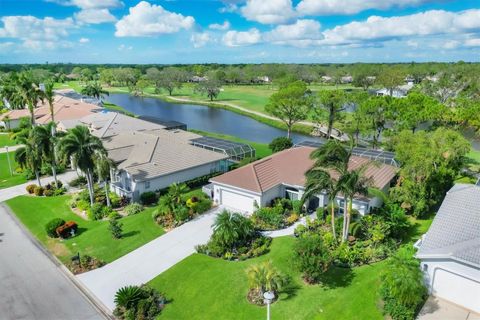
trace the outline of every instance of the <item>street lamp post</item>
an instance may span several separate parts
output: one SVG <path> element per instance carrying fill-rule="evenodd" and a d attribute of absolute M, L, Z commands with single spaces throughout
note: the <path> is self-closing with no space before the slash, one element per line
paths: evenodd
<path fill-rule="evenodd" d="M 275 297 L 274 293 L 272 291 L 268 291 L 264 293 L 263 296 L 265 300 L 264 301 L 267 305 L 267 320 L 270 320 L 270 305 L 273 300 Z"/>
<path fill-rule="evenodd" d="M 9 154 L 8 146 L 6 146 L 6 155 L 8 163 L 10 175 L 13 176 L 13 172 L 12 171 L 10 159 Z"/>

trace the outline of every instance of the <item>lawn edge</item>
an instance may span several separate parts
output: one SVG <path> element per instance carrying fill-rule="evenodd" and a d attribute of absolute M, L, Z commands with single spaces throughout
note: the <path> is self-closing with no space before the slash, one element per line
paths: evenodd
<path fill-rule="evenodd" d="M 77 289 L 88 302 L 90 302 L 93 307 L 106 319 L 114 320 L 115 319 L 112 315 L 110 310 L 99 300 L 79 281 L 76 278 L 71 272 L 61 261 L 45 248 L 41 242 L 27 229 L 15 214 L 13 210 L 5 203 L 0 203 L 0 207 L 2 207 L 12 219 L 15 223 L 21 230 L 24 235 L 46 256 L 51 260 L 64 277 L 68 279 Z"/>

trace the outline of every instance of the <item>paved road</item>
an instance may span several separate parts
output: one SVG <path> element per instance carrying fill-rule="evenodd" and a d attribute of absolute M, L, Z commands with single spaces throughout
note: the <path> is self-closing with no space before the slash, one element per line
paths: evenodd
<path fill-rule="evenodd" d="M 38 248 L 8 214 L 4 208 L 0 205 L 0 319 L 11 320 L 23 319 L 54 320 L 89 320 L 104 319 L 67 277 L 63 273 L 57 265 Z"/>
<path fill-rule="evenodd" d="M 217 214 L 222 209 L 216 208 L 202 215 L 196 219 L 185 224 L 152 241 L 107 265 L 101 268 L 85 273 L 76 276 L 78 280 L 108 308 L 113 309 L 114 305 L 113 299 L 116 291 L 120 288 L 127 285 L 139 285 L 148 282 L 177 263 L 195 252 L 194 247 L 199 244 L 203 244 L 207 242 L 213 232 L 211 227 Z"/>
<path fill-rule="evenodd" d="M 2 202 L 20 195 L 27 194 L 26 186 L 33 183 L 36 184 L 37 182 L 35 179 L 26 183 L 19 185 L 3 189 L 0 189 L 0 202 Z M 77 176 L 76 172 L 72 171 L 68 171 L 62 174 L 58 175 L 57 174 L 57 178 L 64 183 L 68 182 Z M 42 185 L 53 181 L 53 177 L 49 177 L 41 178 Z"/>

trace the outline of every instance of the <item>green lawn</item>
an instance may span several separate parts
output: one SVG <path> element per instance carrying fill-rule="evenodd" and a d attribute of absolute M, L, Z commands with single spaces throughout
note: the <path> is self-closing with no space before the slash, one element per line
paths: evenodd
<path fill-rule="evenodd" d="M 17 143 L 9 137 L 9 134 L 1 134 L 0 132 L 0 148 L 7 146 L 13 146 Z"/>
<path fill-rule="evenodd" d="M 241 262 L 226 261 L 198 254 L 193 254 L 151 281 L 150 284 L 166 295 L 170 302 L 162 312 L 158 319 L 263 319 L 266 315 L 266 308 L 251 305 L 246 299 L 248 288 L 245 270 L 249 265 L 270 259 L 285 275 L 292 277 L 292 283 L 280 296 L 280 300 L 272 305 L 272 319 L 384 319 L 377 306 L 379 298 L 377 294 L 380 274 L 385 264 L 383 262 L 352 269 L 333 269 L 329 274 L 329 288 L 318 285 L 305 285 L 292 265 L 291 255 L 295 238 L 283 237 L 274 239 L 270 253 L 261 257 Z"/>
<path fill-rule="evenodd" d="M 7 153 L 0 153 L 0 189 L 1 189 L 13 186 L 27 182 L 23 174 L 13 173 L 13 175 L 9 172 L 9 168 L 7 156 L 10 158 L 10 163 L 13 171 L 17 168 L 17 164 L 14 159 L 14 152 Z"/>
<path fill-rule="evenodd" d="M 235 142 L 245 143 L 251 145 L 256 151 L 256 156 L 262 158 L 271 155 L 272 153 L 271 149 L 268 146 L 268 144 L 265 144 L 253 142 L 232 136 L 228 135 L 209 132 L 202 131 L 198 130 L 189 130 L 196 133 L 197 133 L 201 135 L 227 140 Z"/>
<path fill-rule="evenodd" d="M 20 196 L 7 201 L 7 204 L 32 234 L 63 262 L 68 262 L 71 256 L 78 252 L 96 257 L 108 263 L 145 244 L 163 234 L 164 230 L 153 222 L 151 215 L 153 208 L 149 208 L 143 212 L 133 216 L 129 216 L 121 219 L 123 226 L 123 238 L 115 241 L 108 230 L 108 221 L 86 221 L 72 212 L 68 205 L 69 196 L 50 197 L 50 198 L 27 196 Z M 47 236 L 44 228 L 46 223 L 54 218 L 60 218 L 77 222 L 79 226 L 79 233 L 76 237 L 66 240 L 52 239 Z"/>

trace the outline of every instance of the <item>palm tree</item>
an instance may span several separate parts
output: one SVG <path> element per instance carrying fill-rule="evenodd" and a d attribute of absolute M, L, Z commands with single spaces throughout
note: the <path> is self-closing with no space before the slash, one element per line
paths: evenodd
<path fill-rule="evenodd" d="M 91 205 L 94 204 L 93 172 L 95 168 L 95 159 L 101 154 L 107 154 L 100 139 L 92 135 L 87 127 L 79 125 L 69 131 L 67 135 L 59 142 L 59 152 L 67 159 L 71 159 L 75 167 L 85 173 L 89 192 Z"/>
<path fill-rule="evenodd" d="M 40 170 L 42 163 L 42 156 L 40 148 L 37 147 L 36 142 L 33 135 L 33 131 L 30 131 L 30 133 L 17 136 L 18 142 L 23 145 L 15 151 L 15 161 L 19 164 L 22 169 L 30 169 L 35 175 L 37 180 L 38 186 L 41 186 L 40 175 Z"/>
<path fill-rule="evenodd" d="M 338 187 L 339 191 L 343 194 L 344 198 L 344 213 L 347 212 L 344 216 L 343 229 L 343 233 L 342 240 L 345 241 L 348 237 L 349 227 L 352 213 L 353 209 L 353 200 L 356 195 L 363 195 L 365 196 L 369 194 L 370 179 L 367 178 L 363 175 L 369 164 L 366 164 L 357 169 L 345 172 L 339 177 L 338 182 Z"/>
<path fill-rule="evenodd" d="M 122 307 L 126 309 L 130 309 L 131 307 L 135 306 L 137 302 L 143 298 L 143 292 L 140 287 L 136 286 L 127 286 L 120 288 L 116 293 L 114 299 L 114 301 L 117 307 Z"/>
<path fill-rule="evenodd" d="M 332 232 L 334 239 L 336 239 L 335 222 L 335 210 L 336 198 L 338 194 L 338 185 L 336 180 L 332 178 L 329 172 L 320 167 L 312 167 L 306 174 L 306 181 L 305 192 L 301 200 L 303 206 L 303 203 L 312 197 L 317 195 L 323 192 L 327 193 L 328 198 L 331 208 L 331 222 Z"/>
<path fill-rule="evenodd" d="M 268 291 L 272 292 L 276 295 L 280 289 L 284 286 L 286 282 L 286 278 L 273 266 L 271 261 L 267 261 L 262 263 L 252 265 L 246 269 L 250 290 L 257 290 L 259 297 L 263 297 L 263 294 Z"/>
<path fill-rule="evenodd" d="M 53 87 L 54 89 L 54 83 L 51 81 L 45 83 L 45 90 L 44 94 L 47 101 L 49 105 L 49 109 L 51 117 L 51 121 L 54 122 L 54 92 Z"/>
<path fill-rule="evenodd" d="M 53 129 L 55 125 L 52 121 L 51 123 L 45 126 L 36 126 L 31 129 L 32 136 L 35 144 L 42 157 L 42 159 L 46 161 L 50 164 L 55 183 L 58 188 L 58 183 L 56 171 L 57 167 L 56 155 L 55 150 L 55 136 L 52 135 Z"/>
<path fill-rule="evenodd" d="M 22 107 L 27 106 L 30 114 L 31 120 L 32 125 L 35 125 L 35 110 L 37 107 L 38 102 L 43 101 L 44 95 L 37 84 L 33 82 L 33 74 L 29 71 L 23 71 L 18 77 L 17 82 L 15 88 L 15 93 L 18 98 L 13 100 L 18 102 Z"/>
<path fill-rule="evenodd" d="M 81 91 L 82 94 L 96 98 L 100 100 L 102 100 L 104 95 L 109 95 L 109 92 L 103 89 L 101 85 L 97 82 L 93 82 L 86 85 Z"/>
<path fill-rule="evenodd" d="M 98 153 L 98 154 L 95 160 L 95 170 L 98 177 L 99 181 L 102 181 L 104 184 L 104 189 L 106 198 L 107 206 L 110 207 L 111 203 L 109 193 L 110 192 L 108 180 L 110 176 L 110 172 L 114 165 L 113 161 L 109 159 L 105 153 Z"/>
<path fill-rule="evenodd" d="M 253 223 L 249 219 L 238 213 L 232 213 L 224 210 L 217 216 L 213 225 L 214 235 L 219 242 L 226 247 L 235 248 L 235 244 L 241 243 L 250 238 L 254 231 Z"/>
<path fill-rule="evenodd" d="M 168 193 L 175 201 L 178 205 L 181 201 L 181 196 L 187 192 L 189 191 L 189 190 L 188 186 L 184 183 L 180 184 L 176 183 L 174 183 L 170 185 L 168 189 Z"/>

